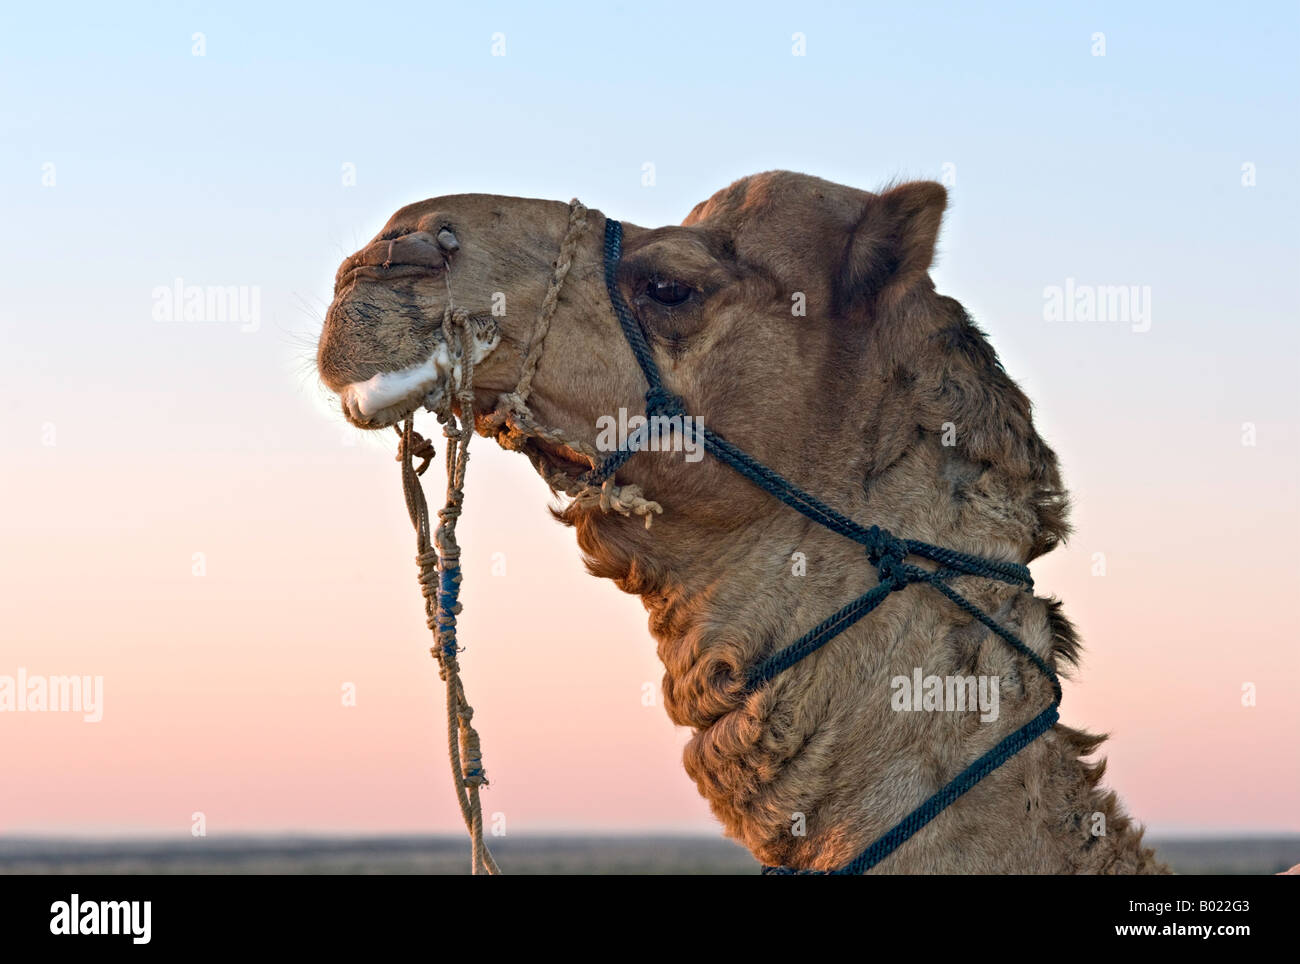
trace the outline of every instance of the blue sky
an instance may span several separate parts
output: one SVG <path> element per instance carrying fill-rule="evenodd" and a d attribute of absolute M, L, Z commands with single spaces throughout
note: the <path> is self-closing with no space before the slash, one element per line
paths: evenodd
<path fill-rule="evenodd" d="M 10 297 L 3 308 L 7 337 L 29 351 L 50 350 L 52 334 L 109 348 L 140 309 L 140 292 L 179 275 L 200 284 L 260 284 L 275 325 L 290 331 L 310 328 L 308 306 L 327 296 L 332 266 L 402 204 L 422 197 L 476 190 L 585 200 L 639 224 L 669 223 L 733 178 L 773 166 L 797 169 L 870 189 L 896 177 L 939 177 L 948 163 L 957 174 L 936 276 L 996 333 L 1018 321 L 1038 331 L 1042 286 L 1073 276 L 1083 281 L 1152 285 L 1157 316 L 1151 340 L 1192 368 L 1212 359 L 1239 381 L 1246 406 L 1275 408 L 1293 398 L 1285 362 L 1295 353 L 1297 166 L 1296 4 L 1227 10 L 1213 5 L 1002 5 L 981 10 L 968 5 L 742 4 L 729 11 L 702 4 L 568 4 L 560 15 L 543 5 L 391 3 L 380 14 L 345 4 L 299 8 L 252 4 L 7 7 L 0 23 L 2 241 Z M 1136 351 L 1117 359 L 1105 337 L 1088 334 L 1070 348 L 1133 379 L 1149 367 Z M 78 286 L 70 291 L 67 262 L 53 256 L 75 236 Z M 208 347 L 231 365 L 240 362 L 238 342 Z M 1257 187 L 1240 187 L 1240 165 L 1257 164 Z M 1259 349 L 1224 358 L 1223 337 Z M 341 187 L 342 164 L 356 164 L 356 187 Z M 1093 32 L 1106 34 L 1106 56 L 1091 56 Z M 191 56 L 193 33 L 205 34 L 206 56 Z M 795 32 L 806 35 L 806 57 L 791 56 Z M 40 185 L 45 163 L 55 164 L 56 188 Z M 655 164 L 655 186 L 640 184 L 645 162 Z M 506 56 L 490 55 L 496 33 L 504 34 Z M 1032 352 L 1032 338 L 1003 350 Z M 152 333 L 134 349 L 150 352 Z M 1218 394 L 1218 377 L 1200 387 Z"/>

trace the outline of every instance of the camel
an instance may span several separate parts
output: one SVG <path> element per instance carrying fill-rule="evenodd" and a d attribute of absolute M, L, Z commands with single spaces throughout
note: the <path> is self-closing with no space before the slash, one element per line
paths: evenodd
<path fill-rule="evenodd" d="M 645 412 L 646 381 L 615 314 L 603 272 L 604 214 L 558 201 L 466 194 L 435 198 L 399 209 L 376 238 L 342 263 L 318 348 L 318 370 L 353 425 L 378 430 L 444 398 L 472 363 L 472 388 L 459 408 L 480 433 L 528 456 L 553 489 L 574 497 L 552 514 L 574 530 L 589 571 L 642 598 L 664 668 L 663 701 L 671 720 L 692 730 L 683 764 L 726 831 L 766 865 L 810 871 L 841 869 L 931 794 L 1052 701 L 1051 682 L 983 625 L 925 583 L 892 593 L 876 609 L 812 654 L 750 691 L 745 674 L 881 579 L 859 545 L 808 520 L 714 458 L 692 458 L 685 444 L 638 449 L 606 480 L 591 481 L 611 419 Z M 947 197 L 937 182 L 900 182 L 873 193 L 798 173 L 775 171 L 742 178 L 696 206 L 679 226 L 624 226 L 614 284 L 639 326 L 666 387 L 693 417 L 846 516 L 908 538 L 1003 562 L 1026 564 L 1057 546 L 1068 534 L 1068 501 L 1055 454 L 1034 428 L 1030 401 L 1005 372 L 988 340 L 955 299 L 937 293 L 929 273 Z M 1105 738 L 1057 722 L 969 790 L 873 868 L 877 873 L 1167 873 L 1113 792 L 1101 784 L 1106 762 L 1091 759 Z M 1063 675 L 1080 660 L 1080 641 L 1060 602 L 1005 582 L 961 574 L 951 584 Z M 453 304 L 467 332 L 458 349 L 445 324 Z M 976 680 L 965 708 L 951 704 L 954 681 Z"/>

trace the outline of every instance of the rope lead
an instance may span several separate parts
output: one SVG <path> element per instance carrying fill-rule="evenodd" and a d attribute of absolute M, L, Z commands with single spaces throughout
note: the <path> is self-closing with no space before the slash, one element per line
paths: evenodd
<path fill-rule="evenodd" d="M 404 496 L 417 538 L 418 581 L 425 602 L 426 622 L 436 642 L 431 650 L 446 688 L 448 752 L 459 807 L 472 843 L 471 873 L 500 874 L 500 870 L 484 839 L 479 790 L 488 783 L 482 760 L 479 735 L 472 725 L 473 710 L 467 699 L 460 675 L 455 620 L 462 608 L 458 598 L 461 575 L 455 529 L 462 510 L 469 441 L 473 433 L 473 360 L 474 342 L 469 311 L 448 306 L 444 312 L 443 331 L 450 354 L 458 340 L 463 373 L 462 384 L 454 387 L 454 400 L 460 404 L 461 416 L 458 420 L 452 408 L 453 391 L 446 392 L 438 414 L 446 439 L 447 495 L 445 505 L 438 513 L 439 525 L 430 538 L 430 514 L 419 477 L 435 455 L 433 445 L 414 430 L 414 417 L 409 415 L 400 428 L 399 456 Z M 424 461 L 418 469 L 413 462 L 417 457 Z"/>
<path fill-rule="evenodd" d="M 472 874 L 500 874 L 500 870 L 484 840 L 479 790 L 488 784 L 479 735 L 472 725 L 473 714 L 459 672 L 456 617 L 461 611 L 459 592 L 462 578 L 455 529 L 462 512 L 469 441 L 475 430 L 473 399 L 474 337 L 470 311 L 455 307 L 449 299 L 441 324 L 453 374 L 458 359 L 463 373 L 458 386 L 452 373 L 436 414 L 446 438 L 447 495 L 431 537 L 429 510 L 420 479 L 436 454 L 433 444 L 415 431 L 413 414 L 398 427 L 402 486 L 408 514 L 416 532 L 418 581 L 425 602 L 426 622 L 436 644 L 429 650 L 438 663 L 440 678 L 446 685 L 448 754 L 458 803 L 472 843 Z M 571 202 L 569 222 L 554 264 L 551 282 L 541 305 L 515 391 L 501 395 L 495 411 L 486 416 L 485 425 L 505 448 L 522 449 L 527 438 L 534 435 L 559 444 L 571 444 L 558 433 L 535 425 L 526 403 L 541 355 L 543 343 L 587 223 L 587 209 L 575 199 Z M 615 491 L 610 506 L 619 512 L 644 514 L 661 511 L 657 504 L 640 498 L 635 485 Z M 580 499 L 611 498 L 607 492 L 583 489 Z"/>

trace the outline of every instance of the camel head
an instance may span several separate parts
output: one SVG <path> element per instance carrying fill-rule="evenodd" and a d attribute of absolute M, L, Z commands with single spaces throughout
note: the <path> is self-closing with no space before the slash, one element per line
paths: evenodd
<path fill-rule="evenodd" d="M 822 497 L 850 512 L 920 447 L 929 451 L 934 477 L 905 504 L 887 499 L 882 523 L 907 524 L 916 539 L 966 535 L 966 543 L 1024 561 L 1053 546 L 1064 529 L 1064 501 L 1053 455 L 1032 429 L 1028 402 L 1002 371 L 990 347 L 956 302 L 936 294 L 928 275 L 947 195 L 942 185 L 911 181 L 874 194 L 788 171 L 743 178 L 695 207 L 681 225 L 647 228 L 626 224 L 616 283 L 645 332 L 669 389 L 682 398 L 690 415 Z M 475 333 L 474 409 L 482 431 L 500 435 L 485 417 L 517 382 L 570 220 L 570 207 L 560 202 L 455 194 L 400 209 L 375 239 L 341 264 L 317 355 L 321 377 L 339 395 L 345 417 L 363 428 L 385 428 L 441 392 L 455 360 L 448 351 L 441 320 L 449 302 L 469 310 Z M 601 264 L 604 215 L 590 211 L 547 334 L 528 400 L 533 425 L 552 430 L 517 442 L 553 485 L 581 477 L 644 410 L 645 382 L 610 305 Z M 633 568 L 671 568 L 674 542 L 662 530 L 688 537 L 680 553 L 702 559 L 690 531 L 734 530 L 771 514 L 771 499 L 685 443 L 639 454 L 618 471 L 618 483 L 631 483 L 665 511 L 657 538 L 581 499 L 566 512 L 599 573 L 625 579 Z"/>
<path fill-rule="evenodd" d="M 882 815 L 905 812 L 934 789 L 934 775 L 964 768 L 976 732 L 960 722 L 939 732 L 889 711 L 888 679 L 918 668 L 985 673 L 1014 682 L 1002 705 L 1042 706 L 1049 697 L 981 627 L 919 591 L 893 597 L 879 612 L 753 694 L 743 686 L 745 671 L 872 585 L 861 547 L 815 526 L 676 434 L 627 460 L 595 499 L 588 476 L 645 410 L 646 382 L 612 307 L 604 270 L 605 215 L 554 201 L 453 194 L 399 210 L 375 239 L 342 263 L 319 346 L 318 369 L 352 423 L 369 429 L 391 425 L 423 403 L 437 404 L 464 367 L 443 323 L 451 304 L 473 330 L 473 413 L 479 431 L 527 454 L 550 485 L 577 497 L 555 515 L 575 528 L 590 570 L 643 597 L 665 669 L 664 703 L 674 722 L 695 729 L 685 764 L 727 829 L 768 862 L 833 867 L 885 828 Z M 1054 455 L 1033 427 L 1029 403 L 957 301 L 937 293 L 929 274 L 947 196 L 942 185 L 904 182 L 874 193 L 787 171 L 745 177 L 694 207 L 679 226 L 626 225 L 614 282 L 641 327 L 667 390 L 681 398 L 687 414 L 843 513 L 903 536 L 1020 564 L 1052 548 L 1066 532 L 1066 500 Z M 969 589 L 975 602 L 1013 625 L 1048 660 L 1076 658 L 1075 637 L 1052 603 L 996 584 Z M 1058 752 L 1080 799 L 1090 799 L 1097 776 L 1076 759 L 1099 741 L 1059 727 Z M 553 303 L 525 406 L 506 407 L 536 340 L 549 290 Z M 791 812 L 816 813 L 807 838 L 790 836 Z M 554 298 L 557 255 L 563 249 L 571 266 Z M 1031 831 L 1003 825 L 1008 848 Z M 922 845 L 908 859 L 931 867 Z"/>

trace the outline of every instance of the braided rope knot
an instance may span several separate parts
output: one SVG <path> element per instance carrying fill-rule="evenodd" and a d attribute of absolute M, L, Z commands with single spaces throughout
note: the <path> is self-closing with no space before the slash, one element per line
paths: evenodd
<path fill-rule="evenodd" d="M 437 515 L 440 522 L 443 526 L 454 527 L 462 512 L 462 506 L 458 504 L 449 504 L 438 510 Z M 451 564 L 454 564 L 456 560 L 451 560 Z"/>
<path fill-rule="evenodd" d="M 909 569 L 904 560 L 909 551 L 905 542 L 878 526 L 873 525 L 867 530 L 865 542 L 868 560 L 876 567 L 880 580 L 896 589 L 900 589 L 913 581 Z"/>
<path fill-rule="evenodd" d="M 422 460 L 420 465 L 414 469 L 417 476 L 422 476 L 431 462 L 436 456 L 436 450 L 432 441 L 425 438 L 417 432 L 411 431 L 410 458 Z M 402 462 L 407 458 L 406 448 L 408 443 L 403 435 L 400 427 L 394 426 L 401 440 L 396 461 Z"/>
<path fill-rule="evenodd" d="M 645 398 L 647 415 L 671 418 L 682 417 L 686 414 L 683 400 L 678 396 L 670 392 L 661 385 L 653 385 L 646 393 Z"/>
<path fill-rule="evenodd" d="M 467 788 L 479 787 L 489 784 L 483 764 L 479 735 L 472 725 L 473 708 L 466 704 L 457 713 L 458 728 L 460 736 L 463 785 Z"/>
<path fill-rule="evenodd" d="M 417 554 L 416 559 L 418 570 L 418 580 L 423 598 L 436 602 L 440 574 L 437 567 L 438 559 L 437 549 L 431 548 Z"/>

